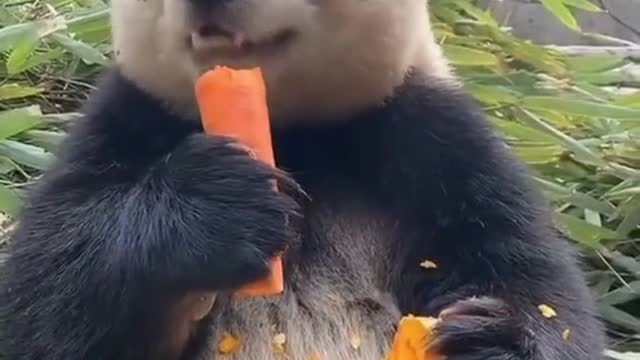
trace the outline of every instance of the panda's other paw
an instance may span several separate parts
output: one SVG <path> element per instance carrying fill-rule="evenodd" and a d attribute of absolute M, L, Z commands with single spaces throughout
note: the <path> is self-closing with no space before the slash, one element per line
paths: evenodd
<path fill-rule="evenodd" d="M 458 301 L 445 309 L 439 314 L 441 321 L 435 330 L 433 339 L 427 344 L 429 352 L 441 354 L 448 360 L 526 360 L 533 359 L 533 333 L 526 328 L 521 319 L 514 315 L 508 306 L 501 300 L 489 297 L 481 297 Z"/>

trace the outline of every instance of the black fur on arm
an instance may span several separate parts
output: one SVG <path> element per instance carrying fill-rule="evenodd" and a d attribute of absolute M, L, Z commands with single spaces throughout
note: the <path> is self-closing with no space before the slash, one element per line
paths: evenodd
<path fill-rule="evenodd" d="M 295 214 L 296 204 L 284 191 L 294 185 L 289 179 L 250 157 L 228 139 L 195 133 L 186 123 L 172 117 L 115 72 L 102 85 L 84 117 L 67 140 L 57 163 L 46 175 L 31 194 L 8 248 L 8 256 L 2 270 L 2 293 L 0 299 L 0 354 L 8 359 L 34 360 L 113 359 L 178 359 L 186 350 L 183 341 L 172 338 L 180 325 L 174 322 L 177 303 L 188 293 L 195 290 L 226 291 L 265 275 L 268 269 L 268 257 L 283 248 L 289 236 L 285 217 Z M 280 181 L 283 192 L 272 191 L 273 179 Z M 203 330 L 202 324 L 187 324 Z"/>
<path fill-rule="evenodd" d="M 395 264 L 401 264 L 394 281 L 399 302 L 403 312 L 436 316 L 445 309 L 447 315 L 440 327 L 434 346 L 447 355 L 448 360 L 496 359 L 566 360 L 575 359 L 600 359 L 603 348 L 600 325 L 595 318 L 591 296 L 580 273 L 571 248 L 553 229 L 546 206 L 530 182 L 526 169 L 513 158 L 472 99 L 447 83 L 416 77 L 376 117 L 374 125 L 369 124 L 369 140 L 362 138 L 363 143 L 375 138 L 379 145 L 367 145 L 367 149 L 377 149 L 374 154 L 368 153 L 370 169 L 375 169 L 375 187 L 393 210 L 400 226 Z M 545 303 L 557 311 L 557 317 L 546 319 L 537 307 Z M 418 264 L 428 259 L 437 264 L 437 269 L 425 269 Z"/>

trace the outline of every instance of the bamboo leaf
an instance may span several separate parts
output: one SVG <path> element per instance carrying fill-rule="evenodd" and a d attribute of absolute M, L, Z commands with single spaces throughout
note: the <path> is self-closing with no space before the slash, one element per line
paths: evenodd
<path fill-rule="evenodd" d="M 619 234 L 628 235 L 633 231 L 639 228 L 640 224 L 640 196 L 635 196 L 631 202 L 636 205 L 627 210 L 627 214 L 618 226 L 616 230 Z"/>
<path fill-rule="evenodd" d="M 632 94 L 621 96 L 618 99 L 614 101 L 615 104 L 621 106 L 635 106 L 640 107 L 640 91 L 637 91 Z"/>
<path fill-rule="evenodd" d="M 5 175 L 13 171 L 17 168 L 13 162 L 8 158 L 4 156 L 0 156 L 0 174 Z"/>
<path fill-rule="evenodd" d="M 10 75 L 14 75 L 20 73 L 29 60 L 33 54 L 39 42 L 38 38 L 33 38 L 27 37 L 16 43 L 12 51 L 7 60 L 6 65 L 7 70 Z"/>
<path fill-rule="evenodd" d="M 93 64 L 108 65 L 108 59 L 99 51 L 95 48 L 81 41 L 75 40 L 68 36 L 61 34 L 57 33 L 52 35 L 52 36 L 57 42 L 68 50 L 75 55 L 82 59 L 89 64 Z"/>
<path fill-rule="evenodd" d="M 22 206 L 22 202 L 15 192 L 4 186 L 0 184 L 0 211 L 9 215 L 13 217 L 17 216 Z"/>
<path fill-rule="evenodd" d="M 58 149 L 59 145 L 65 137 L 65 134 L 62 132 L 58 132 L 42 130 L 29 130 L 24 133 L 24 136 L 29 139 L 29 142 L 46 150 L 50 152 L 54 152 Z"/>
<path fill-rule="evenodd" d="M 640 352 L 630 352 L 632 351 L 620 352 L 614 350 L 608 349 L 606 351 L 605 349 L 605 354 L 609 359 L 614 360 L 640 360 Z"/>
<path fill-rule="evenodd" d="M 32 68 L 40 65 L 49 63 L 62 57 L 65 51 L 59 48 L 55 48 L 48 51 L 42 52 L 37 52 L 32 55 L 17 71 L 19 72 L 23 72 Z"/>
<path fill-rule="evenodd" d="M 23 108 L 18 108 L 0 112 L 0 139 L 4 139 L 20 133 L 37 125 L 42 122 L 41 115 L 42 115 L 38 106 L 30 106 Z"/>
<path fill-rule="evenodd" d="M 524 126 L 514 121 L 503 120 L 495 117 L 490 117 L 492 123 L 498 127 L 505 135 L 518 139 L 549 144 L 563 144 L 558 139 L 544 132 L 528 126 Z"/>
<path fill-rule="evenodd" d="M 599 304 L 598 308 L 601 315 L 604 319 L 612 323 L 622 327 L 636 332 L 640 332 L 640 319 L 632 315 L 614 307 L 606 304 Z"/>
<path fill-rule="evenodd" d="M 108 9 L 105 9 L 108 11 L 101 10 L 82 16 L 73 19 L 68 22 L 68 26 L 69 32 L 74 34 L 76 39 L 85 42 L 101 42 L 106 41 L 110 38 L 111 30 Z"/>
<path fill-rule="evenodd" d="M 499 59 L 494 54 L 480 50 L 467 47 L 448 44 L 444 44 L 443 49 L 448 59 L 451 64 L 466 66 L 490 66 L 499 64 Z"/>
<path fill-rule="evenodd" d="M 562 0 L 562 2 L 566 5 L 581 9 L 586 11 L 593 12 L 602 12 L 603 10 L 598 6 L 592 2 L 588 0 Z"/>
<path fill-rule="evenodd" d="M 530 164 L 543 164 L 552 163 L 556 161 L 563 151 L 562 147 L 553 145 L 551 146 L 531 146 L 515 147 L 514 149 L 517 156 L 521 159 Z"/>
<path fill-rule="evenodd" d="M 0 85 L 0 101 L 21 98 L 35 95 L 41 93 L 43 89 L 34 87 L 24 86 L 20 85 L 16 83 L 10 83 L 8 84 Z"/>
<path fill-rule="evenodd" d="M 612 69 L 623 64 L 625 60 L 625 57 L 621 55 L 611 54 L 600 54 L 596 55 L 574 56 L 565 59 L 568 66 L 574 73 L 598 72 Z"/>
<path fill-rule="evenodd" d="M 25 165 L 40 170 L 46 170 L 53 161 L 54 157 L 52 154 L 39 147 L 34 146 L 15 141 L 4 139 L 6 140 L 0 140 L 0 154 L 8 157 L 20 164 Z"/>
<path fill-rule="evenodd" d="M 527 119 L 535 126 L 560 140 L 572 151 L 578 156 L 584 159 L 584 161 L 588 161 L 598 166 L 607 167 L 609 164 L 585 146 L 579 142 L 550 125 L 546 123 L 534 114 L 526 110 L 521 109 L 522 112 L 527 115 Z"/>
<path fill-rule="evenodd" d="M 558 97 L 544 96 L 526 96 L 521 99 L 521 105 L 529 109 L 540 110 L 550 110 L 575 115 L 594 117 L 612 118 L 619 119 L 640 121 L 640 110 L 633 109 L 626 107 L 615 105 L 599 103 L 583 100 Z"/>
<path fill-rule="evenodd" d="M 516 103 L 521 95 L 516 90 L 501 86 L 489 86 L 470 83 L 467 88 L 477 100 L 489 104 L 498 104 L 502 103 L 507 104 L 511 104 Z"/>
<path fill-rule="evenodd" d="M 617 305 L 629 302 L 634 300 L 640 298 L 640 280 L 629 283 L 627 287 L 626 285 L 621 286 L 614 290 L 605 294 L 598 299 L 598 301 L 609 305 Z"/>
<path fill-rule="evenodd" d="M 545 8 L 550 11 L 553 15 L 568 27 L 576 31 L 580 31 L 577 21 L 569 9 L 565 6 L 563 2 L 559 0 L 541 0 L 541 2 Z"/>
<path fill-rule="evenodd" d="M 19 24 L 16 24 L 1 28 L 0 29 L 0 53 L 14 48 L 18 44 L 19 44 L 27 39 L 33 39 L 37 38 L 37 31 L 36 27 L 34 23 L 23 23 Z"/>
<path fill-rule="evenodd" d="M 619 234 L 615 232 L 602 227 L 596 226 L 573 216 L 565 214 L 556 214 L 556 223 L 558 228 L 567 235 L 581 244 L 585 246 L 597 249 L 599 248 L 603 240 L 618 240 L 622 238 Z"/>

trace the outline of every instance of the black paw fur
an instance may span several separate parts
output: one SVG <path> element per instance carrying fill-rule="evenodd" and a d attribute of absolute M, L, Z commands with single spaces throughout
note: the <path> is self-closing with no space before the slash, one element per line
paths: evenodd
<path fill-rule="evenodd" d="M 442 311 L 439 316 L 442 321 L 436 328 L 434 339 L 426 345 L 429 352 L 435 352 L 442 355 L 448 360 L 516 360 L 533 359 L 533 335 L 503 301 L 488 297 L 482 297 L 459 301 Z"/>
<path fill-rule="evenodd" d="M 202 263 L 195 261 L 193 270 L 186 278 L 193 279 L 196 272 L 203 274 L 217 286 L 227 287 L 266 275 L 268 268 L 268 259 L 286 248 L 293 235 L 290 217 L 298 217 L 298 203 L 293 199 L 298 189 L 294 181 L 275 168 L 251 157 L 244 148 L 230 138 L 200 134 L 194 134 L 187 138 L 167 159 L 167 166 L 176 196 L 185 199 L 195 213 L 193 223 L 203 230 L 191 239 L 196 247 L 203 249 Z"/>

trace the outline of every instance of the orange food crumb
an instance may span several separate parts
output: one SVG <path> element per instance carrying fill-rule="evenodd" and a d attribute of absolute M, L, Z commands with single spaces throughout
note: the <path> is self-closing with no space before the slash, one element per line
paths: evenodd
<path fill-rule="evenodd" d="M 357 350 L 360 348 L 361 344 L 361 338 L 358 333 L 353 333 L 350 339 L 350 343 L 353 349 Z"/>
<path fill-rule="evenodd" d="M 430 260 L 424 260 L 424 261 L 420 263 L 420 266 L 426 269 L 435 269 L 438 267 L 436 263 Z"/>
<path fill-rule="evenodd" d="M 276 335 L 275 335 L 272 342 L 276 351 L 280 353 L 285 353 L 286 336 L 284 333 L 280 333 Z"/>
<path fill-rule="evenodd" d="M 218 351 L 223 354 L 231 354 L 237 351 L 241 345 L 239 340 L 235 337 L 229 334 L 230 333 L 225 333 L 222 338 L 218 345 Z"/>
<path fill-rule="evenodd" d="M 557 312 L 551 306 L 544 304 L 542 304 L 538 306 L 538 308 L 543 316 L 546 318 L 552 318 L 557 316 Z"/>

